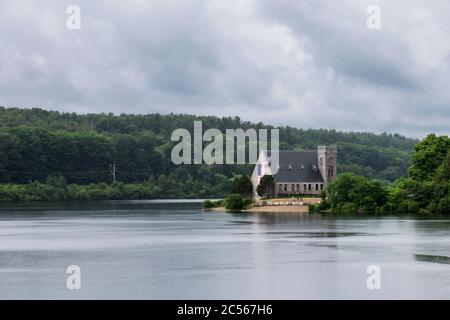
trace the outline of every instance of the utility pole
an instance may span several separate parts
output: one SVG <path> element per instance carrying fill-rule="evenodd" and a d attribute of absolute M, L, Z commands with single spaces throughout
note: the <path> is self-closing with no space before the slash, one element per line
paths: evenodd
<path fill-rule="evenodd" d="M 112 176 L 112 181 L 115 182 L 116 178 L 116 165 L 114 162 L 110 164 L 110 172 Z"/>

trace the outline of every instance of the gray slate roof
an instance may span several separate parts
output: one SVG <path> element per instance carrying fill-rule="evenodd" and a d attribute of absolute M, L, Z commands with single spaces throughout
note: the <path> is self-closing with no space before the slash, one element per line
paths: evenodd
<path fill-rule="evenodd" d="M 318 155 L 317 151 L 279 151 L 279 163 L 280 167 L 277 173 L 274 177 L 275 182 L 290 182 L 294 183 L 309 182 L 314 182 L 323 183 L 324 180 L 318 166 Z M 290 165 L 292 169 L 288 169 Z M 314 170 L 314 165 L 317 170 Z"/>

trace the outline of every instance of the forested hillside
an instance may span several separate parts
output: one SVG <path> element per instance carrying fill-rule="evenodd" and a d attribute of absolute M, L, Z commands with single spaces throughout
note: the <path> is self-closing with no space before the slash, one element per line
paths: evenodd
<path fill-rule="evenodd" d="M 117 167 L 116 179 L 123 183 L 151 181 L 160 186 L 160 196 L 183 197 L 221 196 L 228 191 L 230 180 L 236 174 L 251 173 L 252 166 L 224 165 L 194 165 L 174 166 L 170 160 L 170 153 L 174 144 L 170 140 L 171 132 L 178 128 L 192 129 L 194 120 L 203 120 L 203 129 L 217 128 L 223 132 L 227 129 L 244 128 L 272 128 L 271 126 L 243 121 L 237 117 L 220 118 L 211 116 L 200 117 L 191 115 L 159 114 L 137 115 L 90 114 L 82 115 L 34 109 L 0 108 L 0 183 L 24 184 L 34 181 L 46 181 L 49 176 L 63 176 L 68 183 L 84 184 L 106 182 L 111 182 L 110 163 L 115 162 Z M 288 150 L 315 149 L 317 145 L 330 144 L 337 144 L 339 153 L 339 172 L 350 172 L 368 177 L 392 181 L 405 175 L 410 163 L 410 154 L 417 141 L 396 134 L 346 133 L 322 129 L 301 129 L 289 127 L 280 127 L 280 148 Z"/>

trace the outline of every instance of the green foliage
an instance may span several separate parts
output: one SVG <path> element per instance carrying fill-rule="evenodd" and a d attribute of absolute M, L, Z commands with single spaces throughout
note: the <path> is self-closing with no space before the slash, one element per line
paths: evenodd
<path fill-rule="evenodd" d="M 192 131 L 194 120 L 202 120 L 204 129 L 217 128 L 223 132 L 230 128 L 273 128 L 270 126 L 243 121 L 237 117 L 200 117 L 191 115 L 159 114 L 136 115 L 92 114 L 81 115 L 34 109 L 0 108 L 0 193 L 0 201 L 20 201 L 86 199 L 191 198 L 224 197 L 231 192 L 251 196 L 248 177 L 254 165 L 174 166 L 170 159 L 172 144 L 169 137 L 176 128 L 185 128 Z M 448 137 L 429 136 L 414 147 L 418 141 L 395 134 L 347 133 L 324 129 L 306 130 L 280 126 L 280 148 L 287 150 L 315 149 L 318 145 L 337 144 L 339 151 L 338 171 L 342 173 L 351 173 L 365 177 L 350 181 L 357 183 L 358 187 L 342 195 L 330 194 L 330 201 L 322 203 L 335 209 L 340 202 L 354 203 L 359 211 L 395 210 L 399 207 L 415 208 L 408 200 L 414 201 L 420 208 L 435 212 L 445 207 L 445 200 L 448 196 L 450 171 L 449 141 Z M 415 148 L 409 177 L 390 187 L 385 187 L 371 179 L 392 181 L 405 176 L 410 163 L 410 153 Z M 119 182 L 113 183 L 109 165 L 114 162 L 117 168 L 116 177 Z M 257 193 L 270 195 L 269 187 Z M 233 183 L 232 178 L 236 176 L 240 177 Z M 385 204 L 386 192 L 390 197 Z"/>
<path fill-rule="evenodd" d="M 448 196 L 445 198 L 440 199 L 438 204 L 436 210 L 437 213 L 446 214 L 450 214 L 450 196 Z"/>
<path fill-rule="evenodd" d="M 209 209 L 216 208 L 222 206 L 222 200 L 214 201 L 209 200 L 205 200 L 203 203 L 203 208 L 205 209 Z"/>
<path fill-rule="evenodd" d="M 358 208 L 356 204 L 348 202 L 342 202 L 344 203 L 340 203 L 336 206 L 332 208 L 332 212 L 334 213 L 341 214 L 355 214 L 358 212 Z"/>
<path fill-rule="evenodd" d="M 259 196 L 264 197 L 270 197 L 274 195 L 275 191 L 275 184 L 274 177 L 271 175 L 264 175 L 261 179 L 258 186 L 256 190 Z"/>
<path fill-rule="evenodd" d="M 359 176 L 341 174 L 336 181 L 330 184 L 327 189 L 327 196 L 333 212 L 340 213 L 347 211 L 357 211 L 412 214 L 417 213 L 429 213 L 450 214 L 450 139 L 446 136 L 438 137 L 432 134 L 415 146 L 412 158 L 412 165 L 408 171 L 410 175 L 406 178 L 400 178 L 392 185 L 384 185 L 377 181 L 371 181 Z"/>
<path fill-rule="evenodd" d="M 224 205 L 227 210 L 235 210 L 237 211 L 246 209 L 250 207 L 252 203 L 252 200 L 243 196 L 240 194 L 230 194 L 224 201 Z"/>
<path fill-rule="evenodd" d="M 314 212 L 316 213 L 328 211 L 330 208 L 331 207 L 330 204 L 325 197 L 325 193 L 324 191 L 322 201 L 318 203 L 310 203 L 308 206 L 309 213 L 310 212 Z"/>
<path fill-rule="evenodd" d="M 117 180 L 127 183 L 147 181 L 150 177 L 169 176 L 178 168 L 171 163 L 170 156 L 172 145 L 170 138 L 172 131 L 178 128 L 185 128 L 192 131 L 194 120 L 202 120 L 204 129 L 217 128 L 223 132 L 230 128 L 262 128 L 271 129 L 271 126 L 246 122 L 237 117 L 200 117 L 191 115 L 159 114 L 136 115 L 92 114 L 80 115 L 72 113 L 63 113 L 38 109 L 0 108 L 0 183 L 28 183 L 32 181 L 44 182 L 48 176 L 64 176 L 68 183 L 84 184 L 104 182 L 111 182 L 110 163 L 115 162 L 117 169 Z M 319 145 L 328 144 L 337 144 L 339 149 L 339 172 L 350 172 L 372 178 L 379 178 L 392 181 L 406 174 L 406 169 L 409 165 L 409 153 L 417 141 L 405 138 L 399 135 L 362 133 L 345 133 L 332 130 L 306 130 L 287 127 L 280 127 L 281 149 L 291 150 L 314 149 Z M 195 183 L 199 198 L 210 192 L 206 188 L 202 188 L 200 183 L 207 182 L 212 185 L 216 173 L 227 179 L 220 181 L 222 191 L 218 196 L 228 193 L 230 188 L 230 179 L 236 175 L 251 174 L 253 165 L 201 166 L 192 165 L 185 169 Z"/>
<path fill-rule="evenodd" d="M 206 197 L 214 197 L 218 194 L 226 195 L 226 191 L 220 189 L 220 186 L 202 182 L 200 187 L 195 187 L 196 182 L 188 181 L 180 181 L 171 176 L 174 180 L 169 180 L 166 176 L 162 176 L 157 180 L 152 179 L 148 181 L 128 184 L 122 182 L 89 184 L 85 185 L 75 184 L 65 184 L 64 177 L 49 177 L 46 183 L 38 182 L 34 182 L 26 184 L 0 184 L 0 202 L 52 201 L 69 200 L 108 200 L 131 199 L 158 199 L 165 198 L 170 199 L 183 198 L 197 198 L 199 193 Z"/>
<path fill-rule="evenodd" d="M 436 180 L 440 182 L 445 182 L 450 181 L 450 151 L 448 151 L 446 156 L 443 160 L 441 165 L 439 167 L 436 172 Z"/>
<path fill-rule="evenodd" d="M 374 212 L 378 207 L 382 206 L 388 201 L 387 192 L 384 187 L 379 181 L 373 180 L 369 180 L 363 177 L 347 173 L 338 176 L 337 179 L 328 185 L 328 199 L 332 212 L 342 212 L 342 207 L 345 203 L 344 209 L 351 211 L 349 212 L 357 211 Z M 354 207 L 347 205 L 352 203 Z"/>
<path fill-rule="evenodd" d="M 311 213 L 315 213 L 319 212 L 319 210 L 318 205 L 314 203 L 310 203 L 308 206 L 308 211 Z"/>
<path fill-rule="evenodd" d="M 205 200 L 203 203 L 203 208 L 205 209 L 209 209 L 214 208 L 214 204 L 213 202 L 209 200 Z"/>
<path fill-rule="evenodd" d="M 409 169 L 409 177 L 415 180 L 430 180 L 434 178 L 437 172 L 437 168 L 444 164 L 444 160 L 448 154 L 450 147 L 450 138 L 447 136 L 442 136 L 438 137 L 434 134 L 430 134 L 423 140 L 419 143 L 415 145 L 412 160 L 412 165 Z"/>
<path fill-rule="evenodd" d="M 252 196 L 253 192 L 253 187 L 250 178 L 246 175 L 240 175 L 235 177 L 232 183 L 230 193 L 233 194 L 240 194 L 244 196 Z"/>
<path fill-rule="evenodd" d="M 156 114 L 142 115 L 86 114 L 62 113 L 37 109 L 0 108 L 0 202 L 15 201 L 45 201 L 68 200 L 181 198 L 224 197 L 232 191 L 230 196 L 223 203 L 234 211 L 251 205 L 252 186 L 248 177 L 254 165 L 199 165 L 174 166 L 170 159 L 171 148 L 170 135 L 176 128 L 185 128 L 192 131 L 194 120 L 202 120 L 204 129 L 217 128 L 223 132 L 230 128 L 273 128 L 265 125 L 246 122 L 237 117 L 201 117 L 189 115 L 162 115 Z M 365 212 L 408 213 L 424 212 L 449 214 L 450 190 L 450 137 L 431 134 L 420 142 L 396 134 L 346 133 L 330 130 L 306 130 L 280 126 L 280 149 L 289 150 L 315 149 L 318 145 L 337 144 L 339 151 L 338 169 L 341 173 L 335 182 L 329 184 L 320 204 L 311 206 L 310 210 L 343 213 Z M 270 195 L 272 187 L 271 179 L 264 176 L 257 191 L 261 195 Z M 114 162 L 117 168 L 116 176 L 117 182 L 113 183 L 109 165 Z M 380 180 L 384 182 L 396 182 L 392 184 L 383 184 Z"/>
<path fill-rule="evenodd" d="M 400 202 L 398 206 L 395 210 L 396 213 L 418 213 L 420 208 L 418 202 L 410 199 L 408 199 Z"/>

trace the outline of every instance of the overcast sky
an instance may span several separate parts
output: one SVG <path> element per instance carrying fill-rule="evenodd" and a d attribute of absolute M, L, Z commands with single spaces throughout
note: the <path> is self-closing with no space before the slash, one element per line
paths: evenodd
<path fill-rule="evenodd" d="M 398 132 L 409 136 L 422 137 L 429 132 L 450 134 L 450 0 L 373 0 L 256 0 L 161 1 L 149 0 L 87 0 L 57 1 L 2 0 L 0 14 L 0 106 L 42 107 L 59 111 L 133 113 L 189 113 L 203 115 L 237 115 L 246 120 L 306 128 L 332 128 L 348 131 Z M 366 26 L 367 8 L 372 3 L 381 8 L 381 30 L 369 30 Z M 65 10 L 73 3 L 81 8 L 81 30 L 69 30 L 66 25 L 68 15 Z"/>

